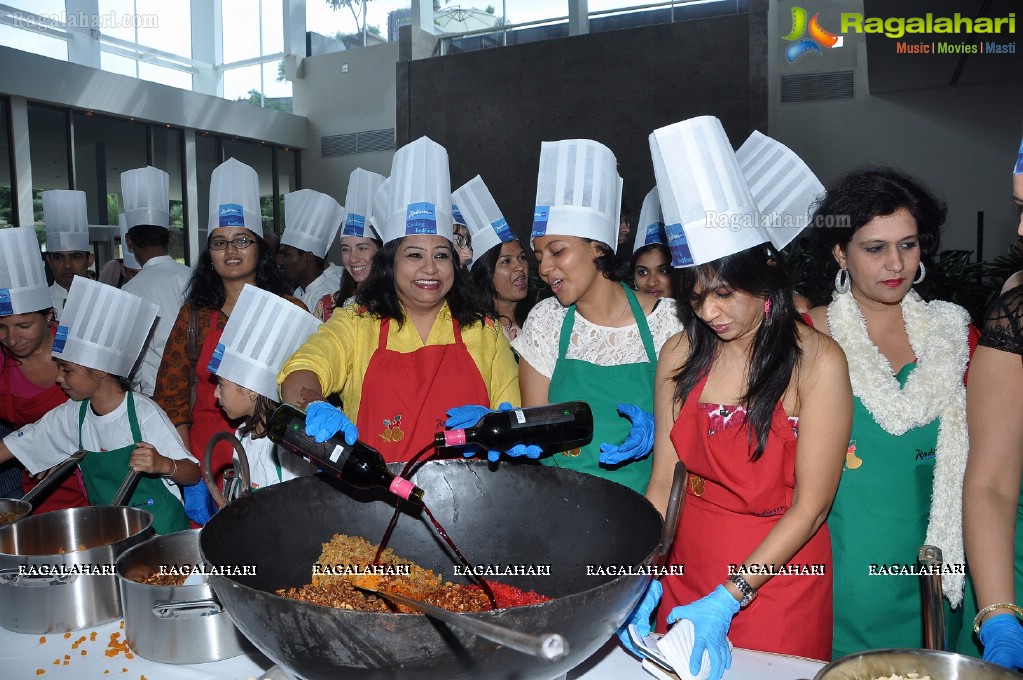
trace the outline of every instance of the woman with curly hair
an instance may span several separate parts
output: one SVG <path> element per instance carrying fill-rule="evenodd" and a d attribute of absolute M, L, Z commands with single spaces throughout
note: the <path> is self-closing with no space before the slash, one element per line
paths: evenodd
<path fill-rule="evenodd" d="M 210 438 L 219 431 L 233 432 L 238 425 L 231 423 L 213 395 L 217 385 L 215 377 L 208 368 L 224 329 L 245 284 L 251 284 L 303 306 L 300 301 L 288 295 L 289 288 L 270 249 L 261 236 L 257 175 L 253 169 L 231 158 L 214 170 L 211 181 L 209 234 L 206 248 L 201 254 L 187 285 L 184 303 L 170 332 L 158 376 L 154 399 L 168 414 L 194 456 L 201 459 Z M 233 450 L 230 444 L 221 441 L 213 452 L 212 471 L 219 485 L 226 468 L 231 465 Z"/>

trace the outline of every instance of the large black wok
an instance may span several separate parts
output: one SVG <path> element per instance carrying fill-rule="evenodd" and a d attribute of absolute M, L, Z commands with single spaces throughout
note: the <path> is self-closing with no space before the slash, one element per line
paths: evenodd
<path fill-rule="evenodd" d="M 505 576 L 495 579 L 555 598 L 542 604 L 467 615 L 529 633 L 558 632 L 568 640 L 570 654 L 560 662 L 548 663 L 418 615 L 349 611 L 306 604 L 273 595 L 274 589 L 305 585 L 323 544 L 335 533 L 359 535 L 378 543 L 394 508 L 386 494 L 362 492 L 312 476 L 260 490 L 237 500 L 218 513 L 201 531 L 200 549 L 206 563 L 214 567 L 255 565 L 255 576 L 210 576 L 214 589 L 239 629 L 264 653 L 293 672 L 311 680 L 334 678 L 553 678 L 575 666 L 599 648 L 623 622 L 646 589 L 649 575 L 590 575 L 609 565 L 619 568 L 652 563 L 658 551 L 663 520 L 653 506 L 640 495 L 617 483 L 557 468 L 459 461 L 436 461 L 425 464 L 412 478 L 426 492 L 425 501 L 468 559 L 478 565 L 550 565 L 550 576 Z M 464 582 L 469 579 L 452 575 L 456 560 L 418 508 L 407 505 L 389 545 L 399 555 L 442 573 L 447 581 Z"/>

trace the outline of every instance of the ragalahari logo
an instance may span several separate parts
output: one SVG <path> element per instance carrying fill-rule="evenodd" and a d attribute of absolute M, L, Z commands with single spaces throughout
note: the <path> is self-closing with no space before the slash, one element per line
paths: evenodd
<path fill-rule="evenodd" d="M 791 64 L 804 54 L 812 51 L 821 54 L 823 49 L 833 49 L 842 47 L 844 40 L 842 36 L 836 35 L 821 27 L 819 23 L 819 13 L 816 14 L 807 22 L 808 13 L 802 7 L 796 6 L 792 8 L 792 27 L 790 33 L 782 38 L 791 43 L 785 50 L 786 60 Z M 809 33 L 809 37 L 804 37 L 805 33 Z"/>

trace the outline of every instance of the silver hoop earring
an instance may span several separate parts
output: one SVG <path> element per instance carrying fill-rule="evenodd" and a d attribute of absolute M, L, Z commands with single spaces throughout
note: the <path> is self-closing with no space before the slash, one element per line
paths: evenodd
<path fill-rule="evenodd" d="M 914 285 L 918 285 L 924 280 L 926 273 L 925 264 L 921 261 L 919 264 L 919 273 L 917 278 L 913 281 Z"/>
<path fill-rule="evenodd" d="M 834 285 L 835 291 L 840 294 L 848 293 L 850 289 L 851 285 L 847 270 L 842 268 L 840 268 L 836 273 Z"/>

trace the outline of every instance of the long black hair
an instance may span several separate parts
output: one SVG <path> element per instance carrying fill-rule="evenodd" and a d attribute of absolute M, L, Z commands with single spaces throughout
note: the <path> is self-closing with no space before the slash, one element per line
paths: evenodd
<path fill-rule="evenodd" d="M 214 268 L 208 244 L 200 255 L 196 265 L 191 274 L 185 292 L 185 300 L 195 309 L 219 309 L 226 303 L 226 292 L 221 278 Z M 262 236 L 252 233 L 255 242 L 252 247 L 258 248 L 258 259 L 255 274 L 257 287 L 280 296 L 294 292 L 289 287 L 272 251 Z"/>
<path fill-rule="evenodd" d="M 386 243 L 374 256 L 371 271 L 356 295 L 356 304 L 365 307 L 369 313 L 381 318 L 389 318 L 395 320 L 401 326 L 406 320 L 397 294 L 395 278 L 395 258 L 404 240 L 404 237 Z M 454 284 L 445 297 L 453 317 L 464 327 L 483 320 L 487 317 L 479 294 L 475 293 L 468 272 L 458 264 L 458 258 L 452 242 L 448 241 L 444 244 L 452 259 L 454 274 Z"/>
<path fill-rule="evenodd" d="M 679 302 L 677 307 L 680 320 L 684 323 L 690 344 L 690 355 L 674 376 L 676 401 L 680 403 L 691 397 L 695 387 L 709 372 L 722 340 L 698 316 L 694 310 L 702 303 L 703 298 L 722 285 L 770 301 L 770 311 L 758 328 L 750 348 L 746 378 L 748 391 L 739 399 L 746 410 L 747 439 L 751 450 L 751 460 L 756 461 L 763 455 L 777 404 L 787 390 L 802 355 L 798 340 L 798 325 L 801 321 L 792 303 L 792 283 L 782 257 L 774 247 L 764 244 L 722 258 L 711 263 L 679 270 L 675 284 Z"/>
<path fill-rule="evenodd" d="M 933 272 L 936 266 L 934 259 L 940 244 L 940 229 L 947 216 L 947 206 L 918 180 L 895 168 L 884 166 L 861 166 L 849 172 L 832 183 L 818 202 L 802 245 L 817 264 L 810 269 L 806 290 L 802 291 L 816 306 L 831 302 L 835 278 L 839 267 L 832 253 L 835 244 L 845 251 L 856 232 L 874 218 L 889 215 L 904 207 L 916 220 L 920 248 L 921 264 Z M 932 299 L 934 276 L 913 287 L 925 300 Z"/>
<path fill-rule="evenodd" d="M 502 254 L 503 242 L 488 250 L 479 258 L 473 262 L 470 271 L 471 279 L 474 286 L 474 290 L 478 292 L 481 306 L 488 317 L 498 320 L 498 315 L 495 302 L 497 293 L 493 283 L 493 277 Z M 532 296 L 528 290 L 526 297 L 516 303 L 513 322 L 520 327 L 524 324 L 529 312 L 533 305 Z"/>

